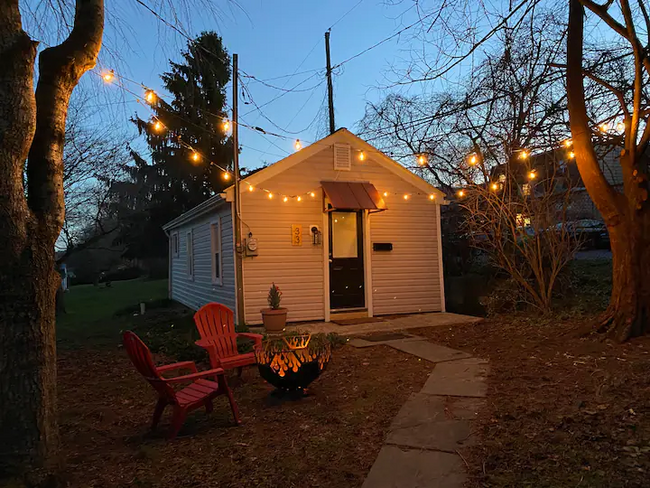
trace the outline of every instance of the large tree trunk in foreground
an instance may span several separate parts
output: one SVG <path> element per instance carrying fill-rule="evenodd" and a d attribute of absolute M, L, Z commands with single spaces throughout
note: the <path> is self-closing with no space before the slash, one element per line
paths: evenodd
<path fill-rule="evenodd" d="M 612 187 L 606 179 L 599 164 L 599 158 L 594 148 L 592 126 L 587 114 L 584 91 L 583 52 L 585 4 L 589 6 L 591 11 L 603 16 L 607 16 L 607 9 L 602 9 L 589 0 L 570 0 L 569 20 L 567 39 L 567 89 L 570 124 L 577 165 L 589 195 L 603 217 L 608 229 L 613 257 L 612 264 L 612 292 L 609 306 L 596 327 L 596 331 L 621 341 L 644 334 L 650 329 L 648 322 L 650 315 L 650 208 L 648 204 L 648 159 L 646 153 L 647 144 L 639 140 L 637 133 L 641 99 L 636 94 L 632 109 L 627 108 L 623 94 L 614 88 L 612 93 L 619 98 L 626 120 L 625 143 L 620 155 L 620 162 L 623 178 L 623 193 Z M 636 66 L 635 85 L 642 83 L 644 62 L 641 52 L 635 48 L 639 41 L 630 35 Z"/>
<path fill-rule="evenodd" d="M 64 214 L 62 156 L 67 108 L 72 91 L 85 71 L 93 67 L 100 48 L 103 29 L 103 0 L 78 0 L 74 26 L 67 40 L 60 45 L 46 49 L 40 54 L 38 85 L 34 94 L 33 85 L 36 45 L 22 29 L 18 0 L 8 0 L 0 2 L 0 136 L 0 302 L 0 476 L 17 471 L 29 473 L 32 468 L 49 467 L 57 448 L 56 399 L 55 297 L 61 278 L 55 270 L 54 245 L 62 226 Z M 27 198 L 23 182 L 25 162 L 27 157 Z"/>

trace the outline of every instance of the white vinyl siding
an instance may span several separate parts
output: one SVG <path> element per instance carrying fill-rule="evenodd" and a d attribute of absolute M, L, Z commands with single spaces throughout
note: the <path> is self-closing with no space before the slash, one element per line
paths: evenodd
<path fill-rule="evenodd" d="M 221 251 L 222 245 L 221 228 L 220 219 L 215 221 L 211 222 L 210 226 L 211 244 L 212 283 L 214 284 L 223 285 L 222 274 L 222 255 Z"/>
<path fill-rule="evenodd" d="M 179 257 L 172 257 L 171 268 L 171 298 L 195 310 L 207 303 L 214 302 L 222 303 L 235 311 L 235 283 L 232 221 L 230 203 L 226 203 L 206 215 L 200 216 L 190 222 L 181 225 L 171 232 L 178 232 L 181 236 L 185 236 L 188 230 L 192 228 L 194 251 L 194 270 L 193 279 L 188 278 L 186 259 L 187 255 L 186 244 L 186 239 L 181 239 Z M 221 225 L 221 285 L 213 283 L 211 225 L 217 218 Z"/>
<path fill-rule="evenodd" d="M 258 256 L 243 259 L 245 307 L 246 323 L 257 324 L 261 322 L 260 309 L 265 308 L 268 289 L 274 281 L 283 291 L 282 307 L 288 307 L 288 321 L 323 320 L 325 316 L 324 273 L 330 271 L 321 245 L 314 246 L 303 234 L 303 246 L 291 246 L 291 225 L 297 224 L 308 230 L 311 225 L 323 226 L 323 198 L 320 181 L 330 180 L 371 182 L 382 194 L 385 190 L 389 195 L 386 199 L 388 210 L 370 215 L 370 249 L 373 242 L 388 242 L 393 244 L 393 251 L 371 251 L 372 295 L 374 315 L 442 310 L 439 267 L 437 204 L 410 183 L 374 161 L 372 153 L 367 153 L 364 162 L 351 159 L 351 171 L 334 171 L 334 149 L 331 145 L 306 160 L 267 180 L 261 186 L 272 190 L 275 195 L 305 195 L 300 202 L 292 199 L 285 203 L 281 198 L 270 199 L 263 191 L 242 192 L 242 219 L 247 228 L 258 241 Z M 326 227 L 322 227 L 324 240 L 328 239 Z M 315 191 L 315 198 L 305 194 L 310 191 Z M 413 195 L 404 201 L 403 193 Z"/>

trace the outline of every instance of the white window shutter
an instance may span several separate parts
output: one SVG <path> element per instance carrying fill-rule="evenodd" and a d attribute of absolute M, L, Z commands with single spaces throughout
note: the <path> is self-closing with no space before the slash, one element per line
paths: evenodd
<path fill-rule="evenodd" d="M 351 148 L 349 144 L 334 144 L 334 170 L 339 171 L 350 171 L 351 169 L 352 158 L 351 157 Z"/>

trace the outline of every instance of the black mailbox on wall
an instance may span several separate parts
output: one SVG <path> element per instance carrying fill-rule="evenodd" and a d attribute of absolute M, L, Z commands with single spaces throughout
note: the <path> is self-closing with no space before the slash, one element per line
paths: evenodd
<path fill-rule="evenodd" d="M 392 243 L 373 243 L 373 251 L 392 251 L 393 247 Z"/>

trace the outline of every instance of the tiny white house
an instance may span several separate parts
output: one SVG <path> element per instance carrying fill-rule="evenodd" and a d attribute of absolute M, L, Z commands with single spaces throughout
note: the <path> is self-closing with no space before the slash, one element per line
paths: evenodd
<path fill-rule="evenodd" d="M 261 324 L 261 309 L 266 307 L 267 291 L 274 281 L 283 291 L 282 306 L 288 308 L 288 321 L 330 321 L 337 313 L 353 311 L 368 316 L 444 311 L 444 289 L 441 252 L 440 205 L 445 203 L 443 193 L 347 130 L 340 130 L 243 179 L 240 186 L 241 201 L 243 318 L 248 325 Z M 234 191 L 232 187 L 163 226 L 169 237 L 169 297 L 195 309 L 215 300 L 237 311 L 233 201 Z"/>

